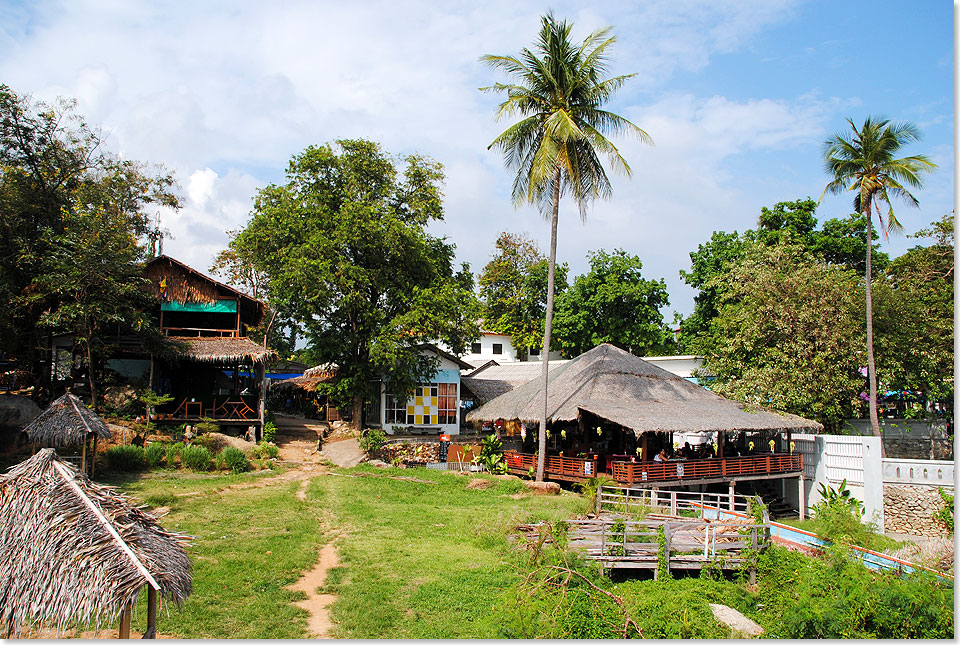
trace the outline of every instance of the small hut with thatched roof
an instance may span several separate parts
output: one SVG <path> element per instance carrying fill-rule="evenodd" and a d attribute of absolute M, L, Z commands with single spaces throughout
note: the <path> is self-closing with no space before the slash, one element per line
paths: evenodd
<path fill-rule="evenodd" d="M 755 467 L 757 478 L 776 475 L 783 469 L 795 476 L 803 470 L 790 446 L 790 432 L 814 432 L 823 428 L 819 423 L 789 414 L 752 406 L 725 398 L 607 343 L 550 370 L 548 378 L 548 429 L 551 435 L 547 453 L 588 462 L 596 455 L 599 460 L 574 473 L 576 464 L 565 464 L 556 478 L 577 480 L 603 469 L 620 479 L 651 481 L 684 478 L 691 480 L 702 469 L 701 481 L 725 479 L 728 469 L 725 459 L 777 454 L 778 449 L 787 456 L 771 473 L 765 462 L 751 465 L 737 461 L 737 474 L 747 478 Z M 533 379 L 490 401 L 467 415 L 467 421 L 517 421 L 536 425 L 543 411 L 541 379 Z M 675 457 L 674 433 L 701 434 L 712 450 L 710 468 L 695 469 L 692 464 L 671 468 L 649 467 L 661 450 Z M 523 447 L 533 453 L 535 432 L 524 433 Z M 518 472 L 527 472 L 531 456 L 516 460 Z M 618 468 L 617 464 L 642 464 Z"/>
<path fill-rule="evenodd" d="M 334 382 L 338 375 L 338 365 L 334 363 L 324 363 L 306 369 L 301 376 L 271 383 L 270 391 L 278 408 L 292 414 L 301 414 L 308 418 L 314 418 L 327 421 L 336 421 L 344 417 L 338 408 L 330 404 L 327 396 L 318 392 L 318 388 L 321 384 Z"/>
<path fill-rule="evenodd" d="M 32 420 L 23 430 L 30 442 L 37 446 L 60 448 L 80 448 L 80 472 L 87 473 L 87 450 L 89 444 L 91 451 L 89 474 L 93 475 L 98 439 L 111 439 L 111 432 L 105 422 L 94 412 L 86 407 L 79 398 L 68 392 L 51 403 L 49 407 Z"/>
<path fill-rule="evenodd" d="M 185 548 L 191 537 L 164 530 L 153 516 L 130 504 L 126 497 L 112 489 L 92 482 L 58 457 L 53 449 L 44 449 L 0 477 L 0 618 L 8 637 L 28 637 L 37 627 L 55 628 L 58 635 L 71 627 L 99 629 L 120 620 L 120 637 L 129 637 L 131 610 L 144 586 L 148 591 L 148 629 L 144 637 L 155 636 L 158 598 L 168 599 L 180 607 L 192 590 L 191 567 Z"/>

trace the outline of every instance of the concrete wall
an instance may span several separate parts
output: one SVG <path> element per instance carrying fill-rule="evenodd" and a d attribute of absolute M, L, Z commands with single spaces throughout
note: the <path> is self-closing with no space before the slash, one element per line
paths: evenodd
<path fill-rule="evenodd" d="M 939 419 L 929 421 L 912 419 L 881 419 L 880 424 L 886 456 L 892 458 L 951 460 L 954 458 L 953 439 L 947 432 L 947 420 Z M 871 435 L 872 433 L 869 420 L 861 419 L 846 420 L 844 431 L 859 435 Z"/>

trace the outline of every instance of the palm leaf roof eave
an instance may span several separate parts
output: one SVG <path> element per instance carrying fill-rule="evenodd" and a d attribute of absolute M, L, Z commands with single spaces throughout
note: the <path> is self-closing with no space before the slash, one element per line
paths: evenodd
<path fill-rule="evenodd" d="M 173 355 L 181 360 L 224 365 L 232 365 L 247 361 L 255 365 L 260 365 L 278 359 L 279 355 L 275 350 L 264 347 L 246 337 L 167 337 L 166 342 Z"/>
<path fill-rule="evenodd" d="M 94 412 L 87 408 L 79 398 L 68 392 L 53 402 L 23 429 L 32 443 L 60 447 L 82 445 L 91 433 L 102 439 L 110 439 L 112 435 L 106 423 Z"/>
<path fill-rule="evenodd" d="M 548 422 L 576 420 L 581 409 L 630 429 L 637 433 L 660 431 L 679 432 L 700 432 L 785 429 L 813 432 L 822 430 L 822 424 L 794 415 L 752 406 L 725 398 L 611 345 L 603 344 L 548 372 Z M 542 413 L 542 393 L 540 379 L 535 379 L 495 398 L 467 415 L 467 421 L 493 421 L 499 419 L 515 419 L 537 423 Z"/>
<path fill-rule="evenodd" d="M 54 627 L 58 634 L 71 627 L 100 626 L 115 622 L 120 612 L 135 599 L 144 585 L 155 585 L 160 597 L 181 606 L 192 590 L 191 564 L 185 550 L 192 537 L 164 530 L 152 515 L 129 503 L 128 499 L 113 488 L 96 484 L 57 457 L 54 449 L 44 449 L 0 477 L 0 613 L 8 634 L 17 637 L 42 625 Z"/>

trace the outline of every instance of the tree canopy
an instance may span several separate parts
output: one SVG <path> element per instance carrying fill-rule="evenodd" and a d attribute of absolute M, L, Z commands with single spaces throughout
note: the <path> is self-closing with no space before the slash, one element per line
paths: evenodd
<path fill-rule="evenodd" d="M 588 254 L 591 269 L 585 274 L 577 277 L 571 287 L 559 297 L 556 319 L 556 335 L 566 354 L 576 356 L 602 343 L 610 343 L 638 355 L 663 354 L 672 350 L 673 334 L 664 322 L 660 308 L 670 305 L 665 282 L 644 279 L 641 272 L 642 262 L 638 256 L 628 254 L 620 248 L 611 253 L 601 250 Z"/>
<path fill-rule="evenodd" d="M 340 140 L 332 145 L 311 146 L 291 159 L 284 184 L 267 186 L 258 193 L 250 221 L 234 240 L 236 249 L 254 259 L 256 269 L 263 273 L 271 300 L 303 326 L 314 361 L 337 363 L 339 378 L 328 392 L 337 403 L 353 402 L 354 424 L 360 424 L 363 403 L 372 382 L 382 378 L 393 393 L 403 395 L 418 382 L 429 379 L 436 368 L 436 360 L 422 354 L 417 345 L 426 341 L 443 341 L 459 354 L 478 334 L 479 306 L 473 293 L 473 278 L 466 264 L 457 272 L 453 266 L 454 246 L 426 233 L 425 225 L 443 217 L 441 183 L 444 177 L 439 163 L 413 154 L 396 163 L 374 141 Z"/>
<path fill-rule="evenodd" d="M 533 240 L 521 235 L 504 232 L 496 239 L 494 255 L 485 266 L 478 279 L 483 310 L 483 326 L 485 330 L 510 335 L 519 354 L 524 355 L 532 348 L 539 348 L 542 343 L 547 295 L 547 283 L 548 263 Z M 567 265 L 563 264 L 558 268 L 556 291 L 563 292 L 566 288 Z"/>

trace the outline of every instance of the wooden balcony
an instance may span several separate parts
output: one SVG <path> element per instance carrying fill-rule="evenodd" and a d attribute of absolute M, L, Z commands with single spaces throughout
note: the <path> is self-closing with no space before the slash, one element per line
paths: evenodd
<path fill-rule="evenodd" d="M 610 461 L 603 470 L 621 484 L 632 485 L 650 482 L 681 482 L 700 483 L 738 479 L 757 479 L 792 474 L 801 474 L 803 470 L 802 454 L 766 453 L 734 458 L 658 462 Z M 545 478 L 550 480 L 581 481 L 594 476 L 599 468 L 597 459 L 581 459 L 548 455 L 545 468 Z M 536 455 L 509 451 L 503 455 L 511 474 L 527 474 L 532 466 L 536 470 Z"/>
<path fill-rule="evenodd" d="M 183 399 L 170 413 L 158 414 L 158 420 L 178 420 L 187 422 L 198 421 L 203 418 L 211 418 L 219 421 L 231 423 L 241 423 L 253 425 L 259 425 L 259 413 L 247 400 L 237 396 L 227 398 L 218 402 L 217 398 L 206 402 L 187 398 Z"/>

